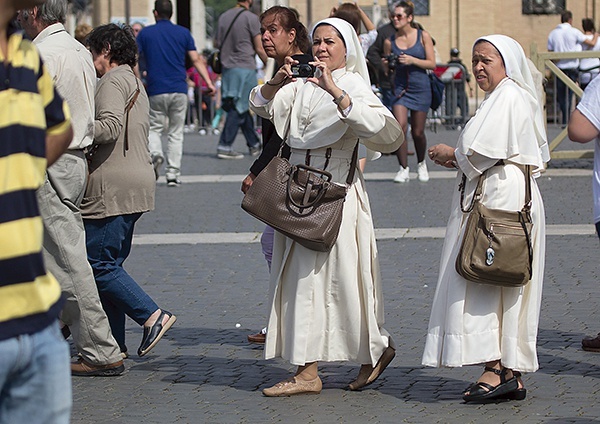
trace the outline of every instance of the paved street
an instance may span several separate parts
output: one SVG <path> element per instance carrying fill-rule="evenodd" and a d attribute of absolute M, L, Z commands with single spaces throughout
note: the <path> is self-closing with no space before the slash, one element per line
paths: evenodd
<path fill-rule="evenodd" d="M 397 356 L 379 380 L 360 393 L 344 390 L 359 370 L 356 363 L 322 363 L 323 392 L 319 395 L 284 398 L 264 398 L 260 390 L 287 377 L 295 369 L 283 360 L 262 360 L 262 346 L 247 344 L 246 336 L 261 329 L 266 322 L 268 271 L 258 242 L 263 225 L 241 210 L 240 183 L 254 159 L 220 160 L 215 157 L 217 137 L 186 134 L 183 163 L 183 184 L 175 189 L 166 186 L 163 175 L 157 187 L 156 210 L 143 216 L 137 227 L 133 250 L 125 266 L 161 307 L 175 313 L 179 320 L 150 354 L 142 359 L 135 355 L 143 330 L 129 319 L 127 338 L 131 357 L 125 361 L 127 370 L 121 377 L 103 378 L 73 377 L 73 423 L 368 423 L 600 423 L 600 354 L 584 352 L 580 347 L 581 337 L 600 332 L 599 266 L 600 246 L 592 225 L 591 160 L 555 161 L 538 181 L 545 201 L 548 229 L 544 291 L 538 342 L 540 371 L 524 376 L 528 394 L 526 401 L 485 405 L 465 405 L 460 392 L 480 375 L 482 368 L 432 369 L 420 365 L 431 304 L 435 288 L 445 226 L 449 213 L 455 173 L 441 170 L 428 162 L 432 180 L 424 184 L 414 179 L 403 185 L 391 182 L 398 166 L 395 157 L 387 156 L 368 164 L 365 175 L 376 227 L 385 298 L 386 327 L 397 343 Z M 428 144 L 455 144 L 459 133 L 438 127 L 437 133 L 428 132 Z M 243 153 L 248 153 L 241 135 L 233 146 Z M 411 170 L 416 172 L 416 157 L 409 157 Z M 562 148 L 583 148 L 572 144 Z"/>

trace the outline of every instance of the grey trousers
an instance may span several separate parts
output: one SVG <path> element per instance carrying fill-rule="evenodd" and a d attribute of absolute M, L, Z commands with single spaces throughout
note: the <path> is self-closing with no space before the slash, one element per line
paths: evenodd
<path fill-rule="evenodd" d="M 87 166 L 84 153 L 78 150 L 69 150 L 47 170 L 45 184 L 37 190 L 37 198 L 44 226 L 43 254 L 47 270 L 51 272 L 59 282 L 66 301 L 60 318 L 70 329 L 78 353 L 88 362 L 99 365 L 111 364 L 121 360 L 120 350 L 112 334 L 107 317 L 102 307 L 91 267 L 87 258 L 85 232 L 79 208 L 84 195 L 87 177 Z"/>

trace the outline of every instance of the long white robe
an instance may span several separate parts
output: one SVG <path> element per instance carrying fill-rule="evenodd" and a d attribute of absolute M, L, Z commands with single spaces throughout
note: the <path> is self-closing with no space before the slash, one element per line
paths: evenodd
<path fill-rule="evenodd" d="M 524 287 L 504 288 L 468 282 L 455 271 L 455 264 L 468 214 L 459 210 L 460 195 L 458 188 L 462 175 L 459 171 L 442 253 L 438 283 L 435 293 L 422 363 L 428 366 L 458 367 L 471 364 L 477 364 L 500 359 L 504 366 L 518 371 L 531 372 L 538 369 L 536 343 L 543 282 L 545 250 L 545 220 L 543 203 L 535 178 L 531 178 L 532 198 L 531 212 L 533 224 L 532 239 L 533 247 L 532 278 Z M 478 178 L 477 166 L 488 169 L 484 181 L 482 203 L 490 208 L 516 211 L 523 207 L 525 196 L 524 164 L 531 164 L 534 168 L 542 166 L 541 155 L 537 144 L 531 111 L 527 104 L 529 97 L 515 82 L 507 78 L 485 99 L 480 108 L 465 129 L 457 146 L 457 158 L 468 179 L 465 192 L 465 206 L 472 197 Z M 505 159 L 506 166 L 492 166 L 499 159 Z"/>
<path fill-rule="evenodd" d="M 316 361 L 342 361 L 347 360 L 374 365 L 391 342 L 389 335 L 383 328 L 384 319 L 383 302 L 377 250 L 370 207 L 362 176 L 358 170 L 353 183 L 349 188 L 344 205 L 341 227 L 337 241 L 330 252 L 319 252 L 308 249 L 277 232 L 274 239 L 270 285 L 270 310 L 264 358 L 282 357 L 297 366 Z M 339 87 L 348 92 L 354 105 L 346 118 L 333 105 L 331 96 L 313 85 L 299 80 L 282 88 L 270 103 L 260 106 L 254 102 L 258 86 L 250 96 L 251 109 L 261 116 L 271 119 L 282 137 L 287 133 L 287 116 L 291 116 L 292 122 L 287 141 L 293 148 L 290 163 L 304 163 L 306 148 L 311 149 L 312 166 L 323 167 L 325 147 L 334 149 L 327 170 L 332 173 L 333 181 L 344 183 L 349 171 L 351 154 L 358 139 L 372 150 L 392 151 L 398 148 L 402 140 L 401 131 L 396 121 L 373 94 L 361 78 L 344 70 L 336 70 L 333 74 Z M 337 121 L 335 125 L 324 126 L 322 121 L 330 121 L 332 117 Z"/>

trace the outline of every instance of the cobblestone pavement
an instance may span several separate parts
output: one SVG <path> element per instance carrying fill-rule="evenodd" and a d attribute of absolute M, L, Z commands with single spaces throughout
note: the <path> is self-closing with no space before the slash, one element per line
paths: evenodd
<path fill-rule="evenodd" d="M 414 180 L 402 185 L 390 181 L 397 168 L 396 158 L 389 155 L 367 165 L 366 180 L 379 239 L 378 245 L 385 294 L 386 326 L 397 343 L 397 356 L 379 380 L 363 392 L 351 392 L 344 389 L 359 370 L 355 363 L 328 363 L 321 366 L 324 389 L 320 395 L 283 398 L 265 398 L 259 390 L 286 378 L 294 368 L 283 360 L 262 360 L 262 346 L 247 344 L 246 336 L 262 328 L 266 319 L 268 272 L 257 238 L 264 226 L 241 210 L 240 183 L 253 159 L 248 156 L 241 160 L 220 160 L 215 157 L 217 137 L 186 134 L 183 163 L 183 185 L 168 189 L 162 176 L 157 187 L 156 211 L 144 215 L 137 226 L 134 247 L 126 268 L 159 304 L 179 316 L 176 325 L 147 357 L 126 359 L 127 372 L 116 378 L 73 378 L 73 423 L 497 423 L 510 422 L 539 423 L 600 423 L 600 355 L 581 351 L 580 338 L 600 332 L 598 288 L 600 246 L 592 228 L 591 160 L 554 162 L 538 181 L 545 201 L 548 228 L 545 284 L 538 342 L 540 371 L 524 376 L 528 392 L 526 401 L 484 405 L 467 405 L 461 401 L 460 392 L 481 373 L 481 368 L 433 369 L 420 366 L 429 313 L 436 282 L 444 228 L 449 212 L 454 177 L 429 163 L 432 178 L 427 184 Z M 437 133 L 428 132 L 428 144 L 457 142 L 458 132 L 438 128 Z M 136 351 L 142 335 L 141 329 L 129 320 L 127 334 L 130 353 Z M 242 137 L 233 146 L 247 154 Z M 412 155 L 409 166 L 416 171 L 416 158 Z M 394 235 L 401 228 L 403 237 Z"/>

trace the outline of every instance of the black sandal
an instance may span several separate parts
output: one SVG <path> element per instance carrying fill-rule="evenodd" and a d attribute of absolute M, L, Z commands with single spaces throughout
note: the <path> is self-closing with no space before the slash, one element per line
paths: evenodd
<path fill-rule="evenodd" d="M 527 389 L 523 387 L 519 388 L 517 388 L 517 389 L 502 396 L 502 398 L 509 400 L 512 400 L 521 401 L 525 399 L 527 394 Z M 513 376 L 518 380 L 522 376 L 521 372 L 515 371 L 513 371 Z"/>
<path fill-rule="evenodd" d="M 511 379 L 506 380 L 508 369 L 503 367 L 501 370 L 485 366 L 485 371 L 492 372 L 500 377 L 500 384 L 493 386 L 487 383 L 483 382 L 474 383 L 463 396 L 463 400 L 466 402 L 483 402 L 495 399 L 501 399 L 506 398 L 507 395 L 518 390 L 518 383 L 517 379 L 514 375 Z"/>

